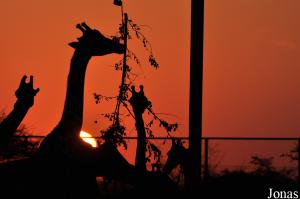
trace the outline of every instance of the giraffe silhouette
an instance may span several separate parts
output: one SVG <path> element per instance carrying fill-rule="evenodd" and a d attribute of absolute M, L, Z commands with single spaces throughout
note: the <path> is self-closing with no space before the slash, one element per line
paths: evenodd
<path fill-rule="evenodd" d="M 39 91 L 39 88 L 35 89 L 33 87 L 33 76 L 30 76 L 30 79 L 28 83 L 26 83 L 27 76 L 25 75 L 24 75 L 21 80 L 18 88 L 15 92 L 15 96 L 17 97 L 17 100 L 15 104 L 13 109 L 3 121 L 1 122 L 0 127 L 0 150 L 5 148 L 9 142 L 19 126 L 29 110 L 34 104 L 34 98 Z"/>
<path fill-rule="evenodd" d="M 136 92 L 135 88 L 136 87 L 132 86 L 132 95 L 129 101 L 132 107 L 134 113 L 135 119 L 135 124 L 137 131 L 138 138 L 137 145 L 135 161 L 135 164 L 136 168 L 142 172 L 146 172 L 146 158 L 145 154 L 146 150 L 146 133 L 144 123 L 143 116 L 142 116 L 144 112 L 151 104 L 151 103 L 144 94 L 143 86 L 141 84 L 140 88 L 140 92 Z"/>
<path fill-rule="evenodd" d="M 177 188 L 175 184 L 166 174 L 160 171 L 160 169 L 154 172 L 147 171 L 146 164 L 146 132 L 143 118 L 143 114 L 147 108 L 151 106 L 151 102 L 146 97 L 144 92 L 144 88 L 141 84 L 139 93 L 136 91 L 134 86 L 131 87 L 132 91 L 132 95 L 129 101 L 132 107 L 134 113 L 135 119 L 135 125 L 137 132 L 138 137 L 137 141 L 137 145 L 135 163 L 136 169 L 140 172 L 146 175 L 147 182 L 141 186 L 139 191 L 148 192 L 148 197 L 154 197 L 158 194 L 163 195 L 174 196 L 178 194 Z"/>
<path fill-rule="evenodd" d="M 84 142 L 80 137 L 80 132 L 82 127 L 83 117 L 84 84 L 86 70 L 89 60 L 94 56 L 101 56 L 112 53 L 123 53 L 122 45 L 112 40 L 105 37 L 98 31 L 92 29 L 84 23 L 76 25 L 78 26 L 75 26 L 83 32 L 83 36 L 79 38 L 77 42 L 70 43 L 69 45 L 75 49 L 73 56 L 71 60 L 70 69 L 67 84 L 67 89 L 64 107 L 62 116 L 56 127 L 50 132 L 42 142 L 37 152 L 38 156 L 50 157 L 59 158 L 57 157 L 76 159 L 85 158 L 87 155 L 82 152 L 83 149 L 91 150 L 90 145 Z"/>
<path fill-rule="evenodd" d="M 86 198 L 88 193 L 90 198 L 95 197 L 97 193 L 95 193 L 96 180 L 95 176 L 106 175 L 116 176 L 122 178 L 121 169 L 131 168 L 129 164 L 112 144 L 106 143 L 95 149 L 85 142 L 80 137 L 80 133 L 82 126 L 83 114 L 84 82 L 86 70 L 89 60 L 95 56 L 102 56 L 113 53 L 122 53 L 124 49 L 122 45 L 113 40 L 106 38 L 97 30 L 92 29 L 84 23 L 76 25 L 82 31 L 83 36 L 79 38 L 77 42 L 73 42 L 68 44 L 75 49 L 71 62 L 67 85 L 67 90 L 64 108 L 62 116 L 56 127 L 46 137 L 40 145 L 36 154 L 36 158 L 42 159 L 48 164 L 58 167 L 60 172 L 64 172 L 66 176 L 69 188 L 64 186 L 66 193 L 75 198 L 81 196 Z"/>

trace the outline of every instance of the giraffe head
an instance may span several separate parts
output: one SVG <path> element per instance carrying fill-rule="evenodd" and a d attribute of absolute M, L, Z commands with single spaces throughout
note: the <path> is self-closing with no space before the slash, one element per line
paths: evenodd
<path fill-rule="evenodd" d="M 112 53 L 116 53 L 120 54 L 123 53 L 124 49 L 124 45 L 120 44 L 117 40 L 107 38 L 97 30 L 96 29 L 92 29 L 85 23 L 80 23 L 82 24 L 77 24 L 76 28 L 80 29 L 82 31 L 83 35 L 79 38 L 78 37 L 78 41 L 69 43 L 70 46 L 81 52 L 86 53 L 89 55 L 94 56 L 100 56 Z"/>
<path fill-rule="evenodd" d="M 32 106 L 33 106 L 34 102 L 34 96 L 39 92 L 39 88 L 35 89 L 33 87 L 33 76 L 30 76 L 30 80 L 29 83 L 26 83 L 27 76 L 25 75 L 24 75 L 21 80 L 19 87 L 15 92 L 15 94 L 18 100 L 17 103 L 17 105 L 20 105 L 24 107 L 28 108 Z"/>
<path fill-rule="evenodd" d="M 143 86 L 141 84 L 140 86 L 140 92 L 136 92 L 135 88 L 133 85 L 131 88 L 132 92 L 132 96 L 129 100 L 130 103 L 133 109 L 133 111 L 134 113 L 139 115 L 144 113 L 145 110 L 150 106 L 151 106 L 151 103 L 144 94 Z"/>

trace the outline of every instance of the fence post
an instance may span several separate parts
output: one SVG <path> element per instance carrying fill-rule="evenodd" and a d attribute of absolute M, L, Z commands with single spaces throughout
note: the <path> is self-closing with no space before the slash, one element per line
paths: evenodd
<path fill-rule="evenodd" d="M 190 88 L 189 121 L 189 149 L 191 157 L 190 159 L 191 163 L 191 174 L 188 187 L 198 191 L 199 189 L 197 185 L 201 178 L 201 163 L 202 147 L 201 143 L 202 133 L 202 108 L 203 74 L 203 46 L 204 24 L 204 0 L 191 0 L 191 26 L 190 57 Z"/>

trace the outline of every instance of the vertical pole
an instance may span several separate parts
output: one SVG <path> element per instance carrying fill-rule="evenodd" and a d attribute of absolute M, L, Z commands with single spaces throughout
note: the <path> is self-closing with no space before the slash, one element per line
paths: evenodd
<path fill-rule="evenodd" d="M 123 63 L 122 80 L 121 85 L 124 85 L 125 83 L 126 74 L 127 70 L 127 62 L 126 64 L 127 58 L 127 44 L 128 28 L 128 15 L 126 12 L 124 15 L 124 44 Z"/>
<path fill-rule="evenodd" d="M 122 76 L 120 89 L 118 99 L 116 106 L 115 113 L 116 113 L 114 123 L 117 122 L 118 124 L 119 120 L 119 114 L 120 104 L 122 99 L 124 95 L 124 88 L 126 76 L 127 69 L 127 65 L 126 61 L 127 57 L 127 47 L 128 29 L 128 15 L 126 12 L 124 15 L 124 22 L 122 19 L 122 23 L 124 23 L 124 36 L 123 41 L 124 39 L 124 44 L 123 61 Z M 123 6 L 122 8 L 122 14 L 123 12 Z"/>
<path fill-rule="evenodd" d="M 204 178 L 206 179 L 209 175 L 209 170 L 208 166 L 209 162 L 209 148 L 208 150 L 209 143 L 209 139 L 207 138 L 205 138 L 205 156 L 204 171 Z"/>
<path fill-rule="evenodd" d="M 203 80 L 203 44 L 204 22 L 204 0 L 191 0 L 191 34 L 190 69 L 190 96 L 189 119 L 189 148 L 191 156 L 191 164 L 192 168 L 191 173 L 191 178 L 192 186 L 201 176 L 201 156 L 202 146 L 201 142 L 202 134 L 202 102 Z"/>

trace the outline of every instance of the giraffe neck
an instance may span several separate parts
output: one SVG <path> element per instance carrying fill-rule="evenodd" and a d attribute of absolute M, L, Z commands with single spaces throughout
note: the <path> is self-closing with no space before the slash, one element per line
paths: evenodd
<path fill-rule="evenodd" d="M 135 118 L 136 122 L 135 124 L 137 131 L 138 137 L 137 142 L 136 157 L 135 162 L 136 168 L 140 171 L 145 172 L 146 170 L 146 159 L 145 155 L 146 149 L 146 133 L 143 120 L 142 113 L 140 114 L 135 114 Z"/>
<path fill-rule="evenodd" d="M 6 146 L 9 142 L 11 138 L 15 133 L 17 129 L 21 123 L 27 113 L 30 108 L 29 106 L 26 106 L 21 103 L 23 102 L 17 101 L 15 104 L 14 108 L 6 118 L 1 122 L 0 127 L 0 149 Z"/>
<path fill-rule="evenodd" d="M 83 115 L 84 91 L 84 83 L 86 70 L 88 63 L 91 58 L 91 56 L 85 54 L 76 50 L 75 50 L 74 54 L 71 60 L 70 71 L 68 77 L 67 84 L 67 88 L 65 102 L 62 116 L 60 121 L 57 127 L 65 130 L 60 133 L 67 133 L 73 135 L 79 135 L 80 131 L 82 127 Z"/>

